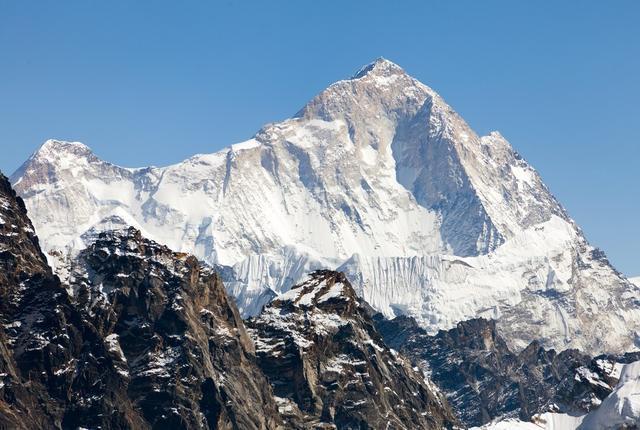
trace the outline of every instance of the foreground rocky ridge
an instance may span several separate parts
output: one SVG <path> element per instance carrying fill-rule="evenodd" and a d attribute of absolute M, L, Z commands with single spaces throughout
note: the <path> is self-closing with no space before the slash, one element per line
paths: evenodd
<path fill-rule="evenodd" d="M 99 334 L 72 303 L 67 293 L 46 263 L 22 201 L 11 188 L 6 178 L 0 174 L 0 317 L 2 324 L 0 331 L 0 427 L 22 429 L 73 427 L 80 416 L 86 416 L 89 424 L 113 428 L 129 425 L 135 426 L 142 421 L 120 388 L 120 379 Z M 100 399 L 94 402 L 75 401 L 74 396 L 80 391 L 86 399 Z"/>
<path fill-rule="evenodd" d="M 270 388 L 255 361 L 253 347 L 235 305 L 228 301 L 223 285 L 216 273 L 200 265 L 194 256 L 174 253 L 165 247 L 142 238 L 140 231 L 130 228 L 124 231 L 101 233 L 93 244 L 81 253 L 70 278 L 78 306 L 88 315 L 108 346 L 127 385 L 127 393 L 152 427 L 269 429 L 279 427 L 280 420 Z"/>
<path fill-rule="evenodd" d="M 256 343 L 258 360 L 281 402 L 281 412 L 293 422 L 302 412 L 306 425 L 317 427 L 334 425 L 338 428 L 353 429 L 365 428 L 422 429 L 452 428 L 457 422 L 446 401 L 422 373 L 396 352 L 387 348 L 369 316 L 369 306 L 358 297 L 344 275 L 334 271 L 316 271 L 306 280 L 269 304 L 259 316 L 247 322 Z M 293 417 L 286 416 L 295 412 Z"/>
<path fill-rule="evenodd" d="M 273 304 L 261 319 L 251 323 L 259 355 L 255 356 L 254 344 L 233 302 L 229 301 L 219 276 L 187 254 L 178 253 L 147 239 L 135 228 L 95 233 L 92 244 L 66 265 L 63 284 L 47 265 L 21 199 L 17 197 L 4 177 L 0 177 L 0 320 L 0 429 L 146 429 L 157 428 L 196 429 L 306 429 L 319 428 L 358 429 L 414 428 L 437 429 L 451 426 L 456 421 L 446 402 L 420 372 L 412 369 L 408 362 L 386 347 L 364 311 L 365 307 L 340 273 L 320 272 L 294 291 L 306 290 L 322 276 L 328 293 L 305 304 L 303 315 L 294 299 L 281 318 L 272 319 L 278 304 L 288 303 L 285 297 Z M 278 350 L 284 354 L 271 361 L 269 353 Z"/>
<path fill-rule="evenodd" d="M 233 304 L 228 302 L 223 286 L 215 274 L 201 267 L 195 258 L 173 253 L 166 248 L 144 239 L 133 229 L 102 234 L 91 248 L 85 250 L 69 276 L 70 284 L 63 286 L 47 265 L 21 199 L 15 195 L 6 178 L 0 176 L 0 294 L 2 327 L 0 336 L 0 427 L 32 429 L 65 428 L 141 429 L 154 428 L 223 428 L 272 429 L 281 428 L 281 421 L 269 385 L 255 363 L 252 344 Z"/>

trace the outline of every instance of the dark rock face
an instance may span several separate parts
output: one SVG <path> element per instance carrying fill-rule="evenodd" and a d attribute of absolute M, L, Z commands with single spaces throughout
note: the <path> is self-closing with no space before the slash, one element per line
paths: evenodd
<path fill-rule="evenodd" d="M 16 196 L 5 177 L 0 175 L 0 372 L 0 428 L 19 429 L 99 428 L 104 429 L 189 428 L 252 429 L 281 428 L 280 419 L 268 383 L 256 365 L 252 344 L 234 306 L 229 302 L 216 275 L 201 268 L 193 257 L 177 254 L 141 238 L 139 232 L 132 230 L 100 236 L 95 245 L 83 252 L 74 269 L 71 285 L 62 285 L 47 265 L 21 199 Z M 74 291 L 77 302 L 73 302 L 65 287 Z"/>
<path fill-rule="evenodd" d="M 527 421 L 538 412 L 553 411 L 582 414 L 596 408 L 611 391 L 617 382 L 617 363 L 628 363 L 638 359 L 638 354 L 628 354 L 620 357 L 604 356 L 592 358 L 575 350 L 567 350 L 560 353 L 542 348 L 538 343 L 534 342 L 518 354 L 511 352 L 496 331 L 495 322 L 482 319 L 475 319 L 459 323 L 455 328 L 430 337 L 412 318 L 400 317 L 393 320 L 385 320 L 380 314 L 374 317 L 378 329 L 390 347 L 396 348 L 425 370 L 431 378 L 443 391 L 463 423 L 472 426 L 484 424 L 497 417 L 516 416 Z"/>
<path fill-rule="evenodd" d="M 0 176 L 0 397 L 0 429 L 248 429 L 263 430 L 293 428 L 383 429 L 447 428 L 457 423 L 445 400 L 424 376 L 394 351 L 386 347 L 374 327 L 367 304 L 358 299 L 342 273 L 316 272 L 309 280 L 268 307 L 261 317 L 251 322 L 251 332 L 258 346 L 258 359 L 253 344 L 234 303 L 228 299 L 219 276 L 212 269 L 202 266 L 194 257 L 172 251 L 141 236 L 133 227 L 92 235 L 91 245 L 72 260 L 66 260 L 65 283 L 51 273 L 21 199 L 15 195 L 4 176 Z"/>
<path fill-rule="evenodd" d="M 68 417 L 76 413 L 88 416 L 114 410 L 110 401 L 118 401 L 123 414 L 114 413 L 104 428 L 119 428 L 137 422 L 137 417 L 126 398 L 117 399 L 116 382 L 107 386 L 95 383 L 96 376 L 110 382 L 115 373 L 102 340 L 94 328 L 73 305 L 67 293 L 47 265 L 21 199 L 16 196 L 5 177 L 0 175 L 0 318 L 3 322 L 0 337 L 0 375 L 0 428 L 56 428 L 67 427 Z M 94 397 L 101 400 L 89 404 L 85 402 L 74 403 L 72 397 L 83 390 L 87 399 Z"/>
<path fill-rule="evenodd" d="M 78 267 L 71 275 L 79 306 L 92 320 L 106 344 L 129 396 L 149 425 L 155 428 L 212 428 L 267 429 L 279 427 L 279 417 L 270 387 L 255 362 L 252 342 L 248 336 L 234 304 L 228 300 L 222 284 L 216 273 L 200 265 L 195 257 L 173 252 L 165 247 L 144 239 L 137 230 L 130 228 L 126 231 L 101 233 L 94 244 L 80 254 Z"/>
<path fill-rule="evenodd" d="M 359 299 L 342 273 L 330 271 L 316 271 L 304 282 L 266 306 L 262 314 L 248 322 L 249 331 L 255 341 L 258 360 L 279 399 L 280 410 L 290 428 L 384 429 L 426 429 L 450 427 L 457 423 L 447 404 L 421 372 L 412 368 L 406 360 L 386 346 L 376 330 L 363 302 Z"/>
<path fill-rule="evenodd" d="M 18 312 L 22 291 L 27 284 L 31 285 L 38 284 L 52 276 L 46 264 L 42 264 L 42 256 L 33 229 L 27 217 L 22 199 L 16 196 L 5 177 L 0 175 L 0 339 L 0 428 L 25 428 L 47 423 L 44 411 L 35 410 L 38 403 L 37 390 L 23 385 L 11 345 L 15 343 L 21 322 L 15 322 L 14 318 Z M 11 338 L 6 331 L 12 332 Z"/>

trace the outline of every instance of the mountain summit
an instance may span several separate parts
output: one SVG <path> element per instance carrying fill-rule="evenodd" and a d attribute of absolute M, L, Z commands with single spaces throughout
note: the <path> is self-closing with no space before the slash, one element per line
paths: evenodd
<path fill-rule="evenodd" d="M 401 67 L 394 63 L 382 57 L 380 57 L 373 62 L 367 65 L 362 67 L 359 71 L 355 73 L 351 79 L 358 79 L 363 77 L 369 74 L 375 74 L 376 76 L 387 77 L 391 75 L 396 74 L 405 73 Z"/>
<path fill-rule="evenodd" d="M 84 153 L 71 159 L 36 152 L 11 178 L 35 221 L 35 227 L 46 251 L 73 254 L 87 245 L 100 229 L 132 225 L 148 237 L 177 250 L 192 253 L 211 264 L 222 266 L 227 289 L 234 296 L 244 316 L 254 315 L 272 298 L 287 291 L 312 270 L 338 267 L 346 274 L 357 293 L 385 316 L 411 315 L 429 332 L 453 327 L 457 322 L 474 317 L 496 318 L 498 331 L 514 348 L 523 348 L 535 339 L 558 350 L 574 347 L 600 352 L 632 350 L 640 326 L 639 289 L 611 267 L 602 252 L 590 246 L 579 229 L 543 183 L 539 175 L 498 132 L 479 137 L 437 93 L 387 60 L 379 59 L 361 69 L 353 78 L 336 82 L 312 99 L 293 118 L 263 127 L 252 139 L 211 154 L 199 155 L 165 168 L 124 169 Z"/>

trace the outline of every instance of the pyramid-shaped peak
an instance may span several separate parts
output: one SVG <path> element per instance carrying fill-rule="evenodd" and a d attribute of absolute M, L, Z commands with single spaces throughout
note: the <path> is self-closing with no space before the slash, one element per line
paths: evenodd
<path fill-rule="evenodd" d="M 349 116 L 362 119 L 396 115 L 395 110 L 414 111 L 422 105 L 427 97 L 435 94 L 432 90 L 409 75 L 399 65 L 381 57 L 363 67 L 354 75 L 350 79 L 337 81 L 321 92 L 302 108 L 294 117 L 299 118 L 320 118 L 326 121 L 342 118 Z M 370 126 L 362 126 L 363 131 Z"/>
<path fill-rule="evenodd" d="M 52 175 L 52 171 L 69 170 L 77 169 L 80 165 L 85 165 L 97 159 L 89 147 L 79 142 L 75 142 L 53 139 L 49 139 L 42 144 L 10 177 L 11 183 L 16 187 L 19 192 L 30 184 L 53 181 L 57 180 L 56 176 Z M 25 183 L 22 182 L 26 174 L 30 179 Z"/>
<path fill-rule="evenodd" d="M 49 158 L 53 156 L 57 158 L 62 153 L 69 153 L 77 155 L 87 155 L 92 153 L 89 147 L 80 142 L 74 142 L 55 139 L 49 139 L 36 151 L 35 155 L 45 156 Z"/>
<path fill-rule="evenodd" d="M 378 76 L 387 77 L 393 75 L 401 74 L 405 74 L 405 71 L 399 66 L 390 60 L 380 57 L 374 61 L 362 67 L 351 79 L 359 79 L 366 76 Z"/>

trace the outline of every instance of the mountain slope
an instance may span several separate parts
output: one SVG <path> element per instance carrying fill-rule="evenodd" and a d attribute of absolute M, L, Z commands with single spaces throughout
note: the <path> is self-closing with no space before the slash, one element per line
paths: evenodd
<path fill-rule="evenodd" d="M 450 408 L 420 371 L 412 369 L 404 358 L 387 348 L 375 331 L 366 304 L 358 299 L 342 274 L 318 271 L 312 281 L 292 291 L 322 293 L 302 308 L 283 297 L 269 306 L 259 319 L 253 320 L 251 333 L 258 344 L 258 354 L 235 305 L 227 296 L 219 275 L 190 255 L 178 253 L 143 237 L 135 227 L 91 233 L 88 246 L 65 264 L 64 283 L 48 267 L 21 198 L 16 196 L 5 176 L 0 175 L 0 354 L 0 427 L 14 429 L 208 429 L 415 428 L 445 428 L 456 422 Z M 311 395 L 313 406 L 296 402 Z M 285 346 L 287 356 L 270 355 Z M 299 378 L 278 379 L 289 374 Z M 306 342 L 298 350 L 296 341 Z"/>
<path fill-rule="evenodd" d="M 4 176 L 0 176 L 0 370 L 0 427 L 15 429 L 101 428 L 105 429 L 192 428 L 235 428 L 272 429 L 281 428 L 279 415 L 269 387 L 253 356 L 253 345 L 235 308 L 227 300 L 224 288 L 215 274 L 200 268 L 195 258 L 171 253 L 168 249 L 145 240 L 133 229 L 118 233 L 103 233 L 92 247 L 82 252 L 73 267 L 70 285 L 62 285 L 46 263 L 21 199 L 17 197 Z"/>
<path fill-rule="evenodd" d="M 577 415 L 554 413 L 546 413 L 535 416 L 529 421 L 522 421 L 514 419 L 498 420 L 481 427 L 475 427 L 471 430 L 538 430 L 542 428 L 549 430 L 620 430 L 637 429 L 640 424 L 640 406 L 638 399 L 640 376 L 640 362 L 636 361 L 619 367 L 616 371 L 619 375 L 618 380 L 611 392 L 596 409 L 587 414 Z"/>
<path fill-rule="evenodd" d="M 425 376 L 394 351 L 386 347 L 373 325 L 367 304 L 357 297 L 343 274 L 329 271 L 316 271 L 306 280 L 268 305 L 258 317 L 249 320 L 250 333 L 255 340 L 259 362 L 281 402 L 281 410 L 285 416 L 292 411 L 301 411 L 309 428 L 320 428 L 334 425 L 340 429 L 388 429 L 424 429 L 451 428 L 457 422 L 445 401 Z"/>
<path fill-rule="evenodd" d="M 597 429 L 607 430 L 612 429 L 630 429 L 637 428 L 640 424 L 640 402 L 638 398 L 640 391 L 640 360 L 626 365 L 622 368 L 619 380 L 613 391 L 602 403 L 600 407 L 586 416 L 578 429 L 584 430 Z"/>
<path fill-rule="evenodd" d="M 73 292 L 78 306 L 93 323 L 117 360 L 118 373 L 124 377 L 128 395 L 152 428 L 220 428 L 279 429 L 280 421 L 272 394 L 262 373 L 255 363 L 254 348 L 236 308 L 227 298 L 224 287 L 215 272 L 201 266 L 193 256 L 174 253 L 165 247 L 143 238 L 138 230 L 130 229 L 100 233 L 93 244 L 81 252 L 73 266 L 70 288 Z"/>
<path fill-rule="evenodd" d="M 471 426 L 483 425 L 497 418 L 514 417 L 527 421 L 542 413 L 555 412 L 579 416 L 596 409 L 611 392 L 616 385 L 622 365 L 638 360 L 639 352 L 621 355 L 592 357 L 575 350 L 556 351 L 543 349 L 538 342 L 533 342 L 518 354 L 510 351 L 505 341 L 496 331 L 495 321 L 476 319 L 459 323 L 455 328 L 431 336 L 418 326 L 413 318 L 403 317 L 387 320 L 378 315 L 375 319 L 376 327 L 389 346 L 396 349 L 421 367 L 440 388 L 464 424 Z"/>
<path fill-rule="evenodd" d="M 407 313 L 432 332 L 453 326 L 459 321 L 479 316 L 497 319 L 498 329 L 515 348 L 523 348 L 536 338 L 558 350 L 574 347 L 602 352 L 634 349 L 635 331 L 640 329 L 638 288 L 613 269 L 602 253 L 591 247 L 536 173 L 497 132 L 481 138 L 432 90 L 382 58 L 360 70 L 353 78 L 337 82 L 320 93 L 291 119 L 265 126 L 250 140 L 213 154 L 195 156 L 176 165 L 160 168 L 125 169 L 100 160 L 83 144 L 48 140 L 11 178 L 36 220 L 36 227 L 47 251 L 77 252 L 96 231 L 131 224 L 147 237 L 216 265 L 229 266 L 223 270 L 228 291 L 236 297 L 242 315 L 255 315 L 273 296 L 286 291 L 311 270 L 339 267 L 346 272 L 358 294 L 388 317 Z"/>
<path fill-rule="evenodd" d="M 74 428 L 78 426 L 112 428 L 142 428 L 142 420 L 123 390 L 122 379 L 115 367 L 106 346 L 93 326 L 73 304 L 66 291 L 47 265 L 22 201 L 11 188 L 7 179 L 0 174 L 0 294 L 0 413 L 0 427 L 25 429 Z"/>

